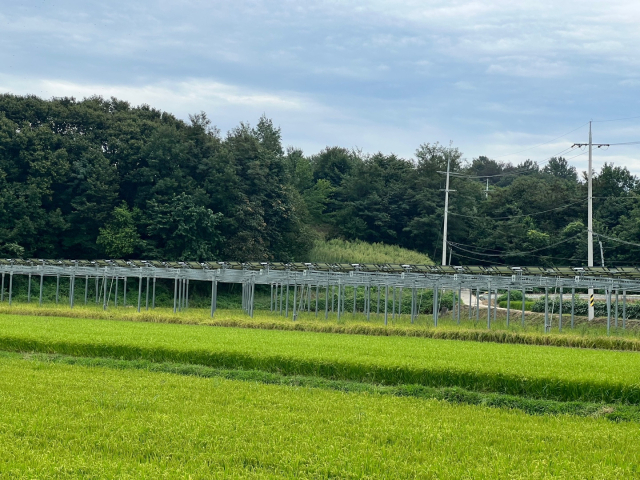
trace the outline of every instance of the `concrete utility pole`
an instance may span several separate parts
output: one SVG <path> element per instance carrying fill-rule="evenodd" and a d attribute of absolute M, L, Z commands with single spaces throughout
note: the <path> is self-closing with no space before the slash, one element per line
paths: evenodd
<path fill-rule="evenodd" d="M 592 123 L 590 120 L 589 125 L 589 142 L 585 144 L 576 143 L 571 147 L 579 147 L 588 146 L 588 196 L 588 266 L 593 268 L 594 264 L 593 235 L 593 192 L 592 179 L 593 175 L 592 154 L 592 149 L 594 145 L 592 141 L 592 131 L 591 127 Z M 594 308 L 591 304 L 591 300 L 594 292 L 592 288 L 588 289 L 589 297 L 588 319 L 593 321 L 594 315 Z M 594 144 L 599 148 L 605 146 L 609 147 L 611 144 Z"/>
<path fill-rule="evenodd" d="M 588 266 L 593 268 L 593 213 L 592 190 L 592 178 L 593 174 L 592 157 L 592 131 L 591 127 L 592 123 L 590 120 L 589 125 L 588 163 Z M 588 320 L 590 321 L 594 319 L 594 308 L 589 301 L 588 316 Z M 589 289 L 588 293 L 589 295 L 589 299 L 593 298 L 593 289 Z"/>
<path fill-rule="evenodd" d="M 447 238 L 448 216 L 449 193 L 450 177 L 450 155 L 447 161 L 446 183 L 445 194 L 444 219 L 443 235 L 442 258 L 442 264 L 443 266 L 447 265 Z"/>

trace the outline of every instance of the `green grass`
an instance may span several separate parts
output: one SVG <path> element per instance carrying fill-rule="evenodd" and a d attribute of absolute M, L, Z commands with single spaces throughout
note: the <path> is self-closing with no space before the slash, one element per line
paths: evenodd
<path fill-rule="evenodd" d="M 324 390 L 182 376 L 136 370 L 118 371 L 113 369 L 55 364 L 42 361 L 0 358 L 0 478 L 430 478 L 636 478 L 638 474 L 639 437 L 637 424 L 567 416 L 529 416 L 518 411 L 449 404 L 437 401 L 369 394 L 349 394 Z"/>
<path fill-rule="evenodd" d="M 432 261 L 427 255 L 411 250 L 406 249 L 398 246 L 379 243 L 369 243 L 357 240 L 353 241 L 349 241 L 337 239 L 316 241 L 306 261 L 321 263 L 358 263 L 381 264 L 420 264 L 433 265 Z"/>
<path fill-rule="evenodd" d="M 640 355 L 634 352 L 568 349 L 520 345 L 435 340 L 422 338 L 333 335 L 303 332 L 262 330 L 180 325 L 4 315 L 0 317 L 0 349 L 8 351 L 30 351 L 88 357 L 98 357 L 198 364 L 214 367 L 252 369 L 289 375 L 307 375 L 332 379 L 384 384 L 415 384 L 434 387 L 460 387 L 470 390 L 563 401 L 623 402 L 640 405 Z"/>

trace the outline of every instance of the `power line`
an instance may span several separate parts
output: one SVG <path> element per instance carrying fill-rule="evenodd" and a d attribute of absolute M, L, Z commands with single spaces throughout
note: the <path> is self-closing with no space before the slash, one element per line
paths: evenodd
<path fill-rule="evenodd" d="M 550 245 L 529 251 L 525 252 L 508 252 L 500 254 L 486 254 L 465 249 L 458 245 L 462 245 L 451 242 L 447 242 L 452 248 L 457 248 L 463 251 L 477 255 L 485 256 L 490 257 L 499 257 L 522 256 L 528 255 L 532 253 L 553 247 L 572 240 L 576 238 L 581 234 L 576 235 Z"/>
<path fill-rule="evenodd" d="M 450 175 L 459 178 L 483 178 L 481 179 L 498 177 L 513 176 L 518 175 L 524 173 L 530 173 L 534 172 L 530 169 L 522 169 L 509 172 L 505 172 L 500 174 L 490 175 L 469 175 L 461 173 L 455 172 L 451 172 Z M 534 161 L 539 167 L 544 163 L 549 161 L 554 158 L 558 157 L 574 148 L 574 146 L 571 146 L 543 160 L 541 160 L 539 164 L 535 161 Z M 442 174 L 447 172 L 437 171 Z"/>
<path fill-rule="evenodd" d="M 586 122 L 586 123 L 582 125 L 571 131 L 557 137 L 547 142 L 525 149 L 509 154 L 498 156 L 493 158 L 502 158 L 508 156 L 515 155 L 522 152 L 530 150 L 552 143 L 552 142 L 570 134 L 580 129 L 587 125 L 590 122 Z"/>
<path fill-rule="evenodd" d="M 632 119 L 636 119 L 640 118 L 640 116 L 632 116 L 634 117 L 629 117 L 613 119 L 605 120 L 598 120 L 592 122 L 594 123 L 604 123 L 618 121 L 628 120 Z"/>
<path fill-rule="evenodd" d="M 508 219 L 519 218 L 539 215 L 542 214 L 566 208 L 570 206 L 582 203 L 586 201 L 585 199 L 579 201 L 568 204 L 562 206 L 547 210 L 529 214 L 516 215 L 512 216 L 496 217 L 490 217 L 486 216 L 481 218 L 487 218 L 491 220 Z M 450 212 L 448 213 L 451 215 L 468 218 L 480 218 L 476 215 L 467 215 Z"/>
<path fill-rule="evenodd" d="M 611 240 L 617 242 L 633 246 L 640 247 L 640 244 L 626 241 L 622 240 L 616 238 L 601 234 L 591 231 L 591 233 L 597 236 Z"/>

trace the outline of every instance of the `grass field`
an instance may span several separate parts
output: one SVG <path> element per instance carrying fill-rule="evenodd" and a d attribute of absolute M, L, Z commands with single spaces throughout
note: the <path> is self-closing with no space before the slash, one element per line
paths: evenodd
<path fill-rule="evenodd" d="M 369 243 L 357 240 L 353 241 L 348 241 L 337 239 L 316 241 L 306 261 L 322 263 L 358 263 L 381 264 L 412 264 L 416 265 L 420 264 L 433 265 L 432 260 L 426 255 L 418 252 L 393 245 L 389 245 L 378 243 Z"/>
<path fill-rule="evenodd" d="M 179 376 L 174 374 L 50 363 L 35 359 L 25 361 L 21 356 L 3 355 L 0 362 L 0 477 L 13 478 L 457 478 L 637 478 L 640 433 L 636 424 L 570 416 L 532 416 L 516 411 L 475 406 L 455 405 L 440 401 L 271 385 L 249 382 Z"/>
<path fill-rule="evenodd" d="M 0 319 L 0 351 L 32 351 L 88 357 L 106 357 L 132 360 L 143 359 L 159 362 L 167 361 L 230 368 L 255 369 L 292 375 L 302 375 L 385 384 L 414 384 L 439 387 L 456 386 L 471 390 L 565 401 L 571 400 L 640 403 L 640 357 L 637 353 L 599 350 L 584 350 L 535 346 L 439 340 L 420 338 L 335 335 L 304 332 L 227 328 L 165 324 L 3 315 Z"/>

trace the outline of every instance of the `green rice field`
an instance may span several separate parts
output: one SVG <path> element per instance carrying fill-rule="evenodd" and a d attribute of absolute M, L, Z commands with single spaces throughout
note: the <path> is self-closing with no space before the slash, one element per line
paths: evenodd
<path fill-rule="evenodd" d="M 640 352 L 430 338 L 402 335 L 350 335 L 256 327 L 243 328 L 207 325 L 193 310 L 192 324 L 165 323 L 149 314 L 111 310 L 99 319 L 81 318 L 82 309 L 73 309 L 78 318 L 34 315 L 0 314 L 0 478 L 610 478 L 639 478 L 640 447 Z M 144 321 L 125 321 L 145 315 Z"/>
<path fill-rule="evenodd" d="M 640 404 L 640 357 L 637 353 L 600 350 L 583 350 L 552 347 L 438 340 L 424 338 L 388 337 L 356 335 L 336 335 L 307 332 L 228 328 L 187 325 L 109 321 L 53 317 L 37 317 L 3 315 L 0 319 L 0 349 L 7 351 L 32 351 L 80 356 L 179 362 L 221 367 L 252 369 L 388 384 L 416 384 L 430 386 L 458 386 L 468 389 L 559 400 L 608 401 Z"/>
<path fill-rule="evenodd" d="M 24 359 L 17 356 L 0 357 L 0 475 L 4 478 L 446 478 L 467 479 L 494 478 L 637 478 L 640 433 L 636 423 L 615 423 L 600 419 L 565 416 L 532 416 L 510 410 L 452 404 L 441 401 L 334 392 L 310 388 L 294 388 L 239 381 L 188 377 L 171 374 L 64 365 Z"/>

